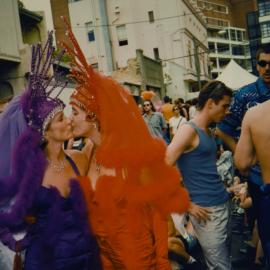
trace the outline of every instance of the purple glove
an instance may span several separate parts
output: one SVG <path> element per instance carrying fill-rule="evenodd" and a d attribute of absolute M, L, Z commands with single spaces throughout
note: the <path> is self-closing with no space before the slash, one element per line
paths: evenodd
<path fill-rule="evenodd" d="M 13 251 L 15 251 L 16 247 L 16 241 L 12 234 L 10 232 L 7 228 L 0 228 L 0 239 L 3 244 L 7 246 Z"/>
<path fill-rule="evenodd" d="M 6 228 L 0 228 L 0 241 L 10 249 L 15 252 L 20 252 L 26 248 L 28 246 L 29 242 L 29 238 L 25 236 L 23 239 L 17 241 L 14 237 L 12 233 Z"/>

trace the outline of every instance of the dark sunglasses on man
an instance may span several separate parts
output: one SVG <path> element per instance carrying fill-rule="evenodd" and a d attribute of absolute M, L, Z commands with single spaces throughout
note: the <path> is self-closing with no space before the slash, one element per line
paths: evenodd
<path fill-rule="evenodd" d="M 270 68 L 270 61 L 260 60 L 259 62 L 258 60 L 258 64 L 260 67 L 264 67 L 263 68 L 267 66 L 267 64 L 268 64 Z"/>

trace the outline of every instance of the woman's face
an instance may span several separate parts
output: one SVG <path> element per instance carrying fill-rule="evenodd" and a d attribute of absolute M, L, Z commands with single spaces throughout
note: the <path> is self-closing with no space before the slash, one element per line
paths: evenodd
<path fill-rule="evenodd" d="M 179 116 L 180 112 L 179 107 L 173 107 L 173 110 L 174 116 Z"/>
<path fill-rule="evenodd" d="M 59 142 L 63 142 L 72 138 L 73 136 L 72 128 L 71 124 L 71 120 L 65 116 L 63 112 L 58 112 L 60 113 L 57 113 L 50 123 L 45 133 L 45 137 L 48 141 L 53 140 Z"/>
<path fill-rule="evenodd" d="M 75 105 L 72 105 L 72 113 L 70 117 L 71 121 L 72 121 L 73 133 L 74 137 L 89 137 L 94 126 L 94 122 L 89 120 L 88 121 L 88 116 L 86 112 L 82 109 Z"/>

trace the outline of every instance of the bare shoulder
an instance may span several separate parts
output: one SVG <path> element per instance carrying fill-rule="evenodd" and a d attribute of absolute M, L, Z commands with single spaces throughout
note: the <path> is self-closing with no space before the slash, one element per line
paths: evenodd
<path fill-rule="evenodd" d="M 196 133 L 195 129 L 190 125 L 185 123 L 179 127 L 172 141 L 167 148 L 165 159 L 166 163 L 169 165 L 174 165 L 177 159 L 185 152 L 193 148 L 195 143 Z"/>
<path fill-rule="evenodd" d="M 80 171 L 80 172 L 83 176 L 87 172 L 88 164 L 88 160 L 87 156 L 83 151 L 73 150 L 66 150 L 66 154 L 72 158 L 78 167 Z"/>
<path fill-rule="evenodd" d="M 270 100 L 269 100 L 256 106 L 249 109 L 246 114 L 247 114 L 249 118 L 255 117 L 253 118 L 259 117 L 263 116 L 261 115 L 265 113 L 270 113 Z"/>
<path fill-rule="evenodd" d="M 254 123 L 254 122 L 259 120 L 260 122 L 262 119 L 262 117 L 264 117 L 268 114 L 269 116 L 270 112 L 270 101 L 266 101 L 268 102 L 263 103 L 249 109 L 246 113 L 243 120 L 244 120 L 245 124 L 249 124 Z"/>
<path fill-rule="evenodd" d="M 196 134 L 196 132 L 194 128 L 189 124 L 186 122 L 179 126 L 179 127 L 175 136 L 180 137 L 184 137 L 192 139 Z"/>
<path fill-rule="evenodd" d="M 270 101 L 267 101 L 263 103 L 249 109 L 246 113 L 243 120 L 242 127 L 243 128 L 249 130 L 247 129 L 251 129 L 253 131 L 264 129 L 265 127 L 269 125 L 270 117 Z"/>
<path fill-rule="evenodd" d="M 192 143 L 196 136 L 196 132 L 194 128 L 190 125 L 186 123 L 182 124 L 184 125 L 179 126 L 179 127 L 171 143 L 173 145 L 182 145 L 186 147 L 189 147 Z"/>

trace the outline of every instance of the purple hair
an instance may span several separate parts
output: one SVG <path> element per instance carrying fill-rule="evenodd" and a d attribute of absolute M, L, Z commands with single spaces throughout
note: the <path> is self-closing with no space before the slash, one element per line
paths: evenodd
<path fill-rule="evenodd" d="M 36 192 L 41 185 L 47 163 L 45 155 L 43 151 L 39 145 L 40 141 L 40 134 L 29 127 L 20 137 L 16 145 L 14 153 L 14 173 L 4 187 L 1 187 L 1 192 L 0 194 L 2 198 L 10 198 L 14 196 L 12 204 L 9 209 L 3 212 L 0 212 L 0 225 L 7 225 L 5 226 L 15 225 L 21 223 L 30 207 L 33 201 Z"/>
<path fill-rule="evenodd" d="M 0 116 L 0 150 L 1 148 L 0 155 L 0 178 L 3 177 L 10 176 L 12 173 L 11 168 L 12 170 L 11 162 L 12 150 L 14 147 L 15 143 L 18 138 L 23 132 L 28 127 L 21 109 L 20 102 L 21 96 L 15 96 L 12 100 L 8 105 L 4 112 Z M 1 187 L 1 181 L 0 184 Z"/>
<path fill-rule="evenodd" d="M 3 243 L 13 250 L 14 250 L 16 242 L 9 230 L 10 227 L 22 224 L 33 202 L 36 192 L 41 185 L 47 163 L 46 158 L 39 144 L 40 142 L 40 134 L 36 131 L 30 128 L 28 128 L 20 137 L 17 143 L 13 154 L 14 160 L 13 159 L 14 168 L 13 173 L 8 180 L 1 182 L 3 183 L 0 190 L 0 194 L 1 198 L 9 199 L 12 202 L 8 208 L 0 212 L 0 238 Z"/>

